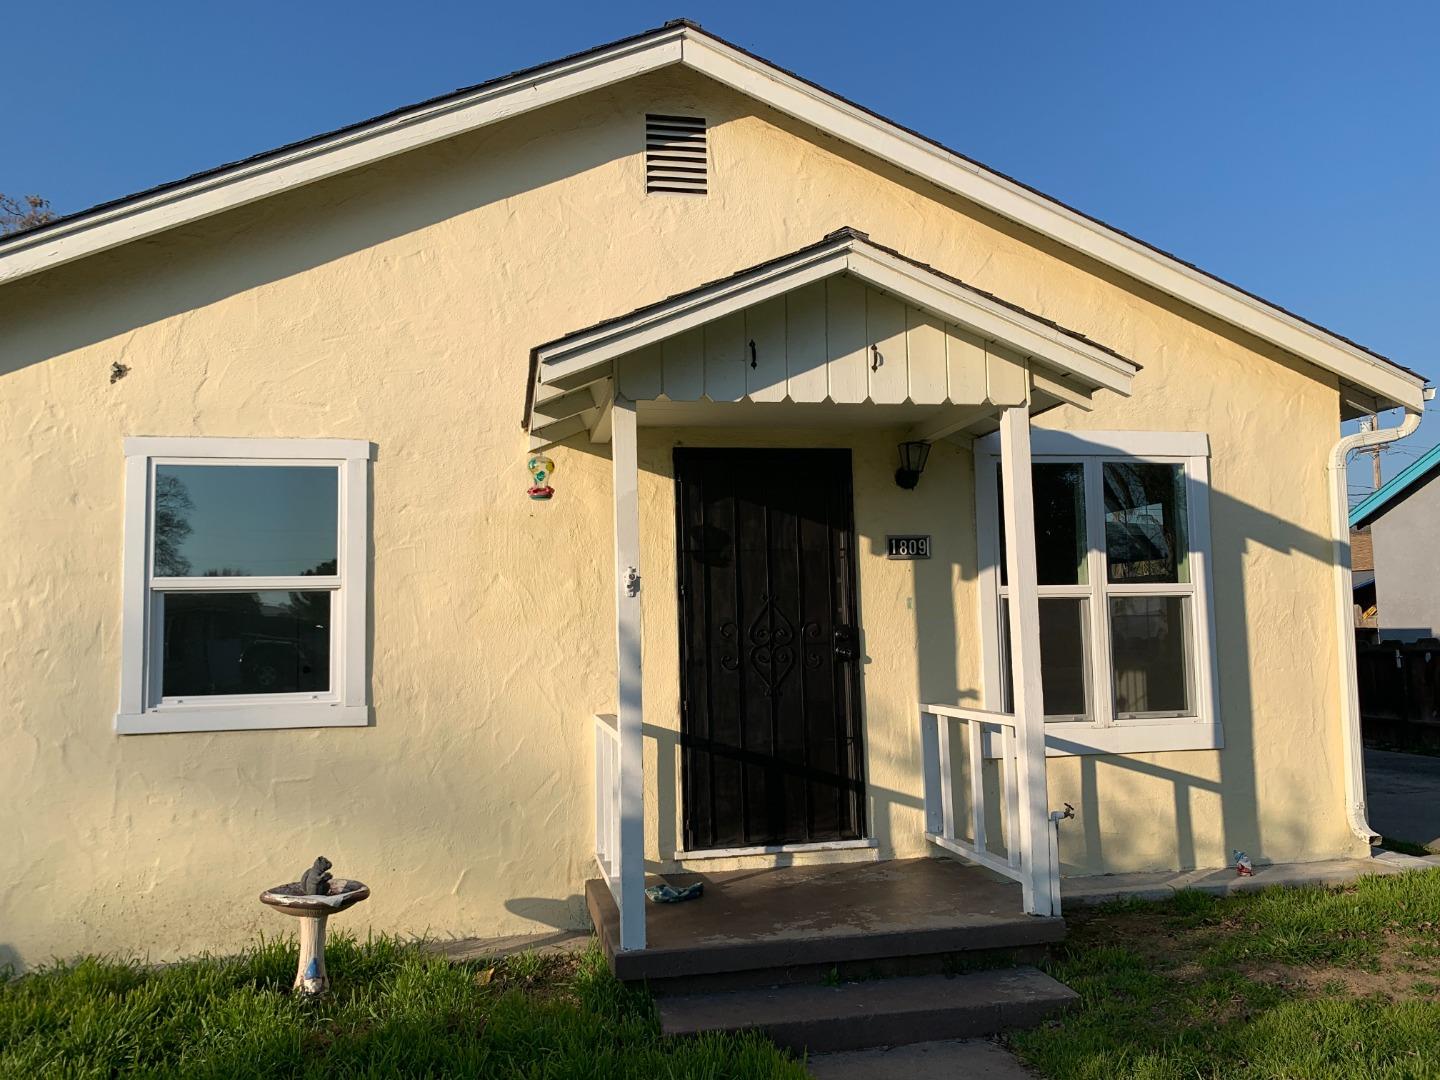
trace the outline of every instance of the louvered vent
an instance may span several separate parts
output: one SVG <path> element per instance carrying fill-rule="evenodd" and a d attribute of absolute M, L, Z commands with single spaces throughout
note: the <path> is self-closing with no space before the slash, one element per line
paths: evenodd
<path fill-rule="evenodd" d="M 707 189 L 707 155 L 705 122 L 703 118 L 648 114 L 646 118 L 646 191 L 684 193 L 704 195 Z"/>

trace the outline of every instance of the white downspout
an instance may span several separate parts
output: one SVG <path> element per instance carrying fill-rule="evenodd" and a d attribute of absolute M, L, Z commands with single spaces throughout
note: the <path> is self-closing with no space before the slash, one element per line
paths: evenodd
<path fill-rule="evenodd" d="M 1342 742 L 1345 766 L 1347 820 L 1354 835 L 1372 845 L 1380 839 L 1368 822 L 1356 661 L 1349 525 L 1347 458 L 1355 450 L 1396 442 L 1413 433 L 1420 425 L 1423 413 L 1407 411 L 1401 424 L 1396 428 L 1374 430 L 1340 438 L 1333 448 L 1327 466 L 1330 483 L 1334 597 L 1339 663 Z M 1426 400 L 1433 398 L 1434 390 L 1426 389 Z"/>

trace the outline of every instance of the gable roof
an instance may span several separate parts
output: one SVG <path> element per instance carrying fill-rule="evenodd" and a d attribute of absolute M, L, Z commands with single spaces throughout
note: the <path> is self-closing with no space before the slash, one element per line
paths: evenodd
<path fill-rule="evenodd" d="M 1074 385 L 1077 392 L 1108 389 L 1128 394 L 1139 364 L 1073 330 L 1032 313 L 870 239 L 868 235 L 847 226 L 806 247 L 569 334 L 532 349 L 525 422 L 528 429 L 537 386 L 553 386 L 568 392 L 610 376 L 611 363 L 620 357 L 724 316 L 839 274 L 847 274 L 989 340 L 996 341 L 1034 359 Z"/>
<path fill-rule="evenodd" d="M 0 240 L 0 284 L 435 142 L 667 66 L 684 66 L 1092 258 L 1336 374 L 1341 380 L 1343 414 L 1354 415 L 1388 407 L 1423 408 L 1424 378 L 1381 355 L 1160 250 L 748 52 L 684 20 L 518 72 L 98 206 Z"/>
<path fill-rule="evenodd" d="M 1437 444 L 1355 506 L 1350 512 L 1349 523 L 1352 529 L 1366 527 L 1393 508 L 1440 473 L 1440 444 Z"/>

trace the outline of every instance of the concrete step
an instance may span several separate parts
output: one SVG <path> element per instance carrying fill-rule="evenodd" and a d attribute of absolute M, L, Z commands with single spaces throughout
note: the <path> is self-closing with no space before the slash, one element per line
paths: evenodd
<path fill-rule="evenodd" d="M 716 991 L 795 982 L 815 983 L 833 972 L 843 980 L 943 973 L 1032 961 L 1066 935 L 1062 918 L 1022 915 L 1018 884 L 990 880 L 989 871 L 931 860 L 914 860 L 877 866 L 768 869 L 733 882 L 721 874 L 711 875 L 704 898 L 689 904 L 647 906 L 647 948 L 629 951 L 618 950 L 619 916 L 608 886 L 598 879 L 586 883 L 586 904 L 614 975 L 624 981 L 645 981 L 655 993 Z M 817 870 L 829 870 L 830 879 L 811 880 Z M 878 880 L 848 880 L 865 872 Z M 751 890 L 737 898 L 733 891 L 741 887 Z"/>
<path fill-rule="evenodd" d="M 1077 994 L 1033 967 L 985 970 L 951 977 L 934 975 L 845 983 L 836 986 L 804 985 L 663 997 L 656 1001 L 663 1034 L 675 1036 L 697 1035 L 709 1032 L 760 1031 L 782 1048 L 814 1053 L 990 1035 L 1005 1029 L 1033 1026 L 1077 1000 Z"/>
<path fill-rule="evenodd" d="M 1046 944 L 956 951 L 914 952 L 891 956 L 864 956 L 851 959 L 847 950 L 852 942 L 832 942 L 832 960 L 815 963 L 787 963 L 779 960 L 761 961 L 756 966 L 682 974 L 652 974 L 644 983 L 655 997 L 714 993 L 755 988 L 771 988 L 796 984 L 847 983 L 928 975 L 955 976 L 981 970 L 1039 964 L 1048 952 Z M 906 944 L 912 948 L 924 946 L 923 940 Z"/>

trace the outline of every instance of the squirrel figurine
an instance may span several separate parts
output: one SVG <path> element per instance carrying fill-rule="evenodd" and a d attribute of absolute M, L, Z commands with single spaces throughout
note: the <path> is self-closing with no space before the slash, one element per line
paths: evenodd
<path fill-rule="evenodd" d="M 329 891 L 328 885 L 332 878 L 330 871 L 332 863 L 322 855 L 316 858 L 313 865 L 302 874 L 299 883 L 303 895 L 328 895 Z"/>

